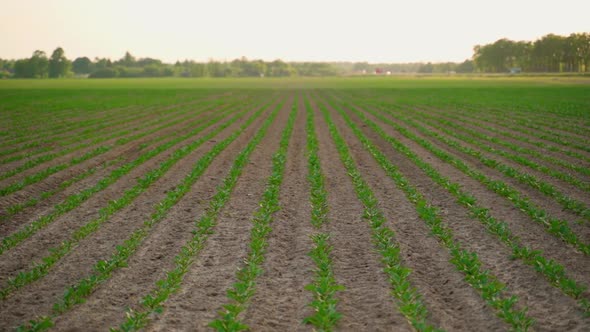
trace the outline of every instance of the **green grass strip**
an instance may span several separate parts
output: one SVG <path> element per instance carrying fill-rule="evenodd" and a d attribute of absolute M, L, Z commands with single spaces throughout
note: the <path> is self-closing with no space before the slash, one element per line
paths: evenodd
<path fill-rule="evenodd" d="M 109 279 L 114 270 L 126 266 L 128 258 L 134 253 L 148 236 L 152 228 L 166 216 L 169 211 L 191 188 L 218 155 L 248 128 L 265 110 L 266 106 L 257 111 L 250 118 L 228 137 L 214 145 L 211 150 L 200 158 L 194 165 L 191 171 L 174 190 L 168 192 L 164 199 L 155 205 L 155 212 L 151 215 L 150 219 L 145 221 L 143 225 L 132 233 L 130 237 L 121 245 L 117 246 L 116 250 L 108 260 L 101 260 L 94 267 L 95 273 L 81 280 L 75 285 L 67 288 L 62 299 L 53 306 L 51 316 L 44 316 L 28 322 L 20 327 L 24 330 L 41 331 L 33 328 L 42 322 L 48 328 L 52 326 L 53 319 L 65 312 L 77 304 L 83 303 L 99 284 Z M 216 135 L 208 135 L 202 139 L 203 143 Z"/>
<path fill-rule="evenodd" d="M 355 107 L 345 104 L 350 109 L 354 111 L 364 123 L 385 140 L 396 150 L 410 159 L 436 183 L 444 188 L 456 198 L 456 202 L 469 210 L 472 218 L 477 218 L 486 228 L 488 232 L 494 235 L 503 243 L 512 250 L 511 259 L 520 259 L 526 264 L 532 267 L 546 278 L 551 284 L 559 289 L 565 294 L 577 300 L 586 315 L 590 314 L 590 303 L 587 299 L 582 297 L 588 287 L 567 276 L 567 271 L 563 266 L 556 262 L 543 256 L 543 252 L 539 250 L 534 250 L 522 244 L 519 238 L 512 233 L 507 223 L 491 216 L 488 209 L 480 205 L 475 197 L 462 189 L 459 183 L 454 182 L 442 175 L 431 165 L 423 160 L 409 148 L 391 136 L 386 134 L 381 127 L 369 119 Z"/>
<path fill-rule="evenodd" d="M 529 201 L 526 197 L 523 197 L 519 191 L 499 180 L 493 180 L 489 178 L 482 173 L 472 169 L 461 160 L 435 147 L 429 142 L 417 136 L 407 129 L 400 126 L 392 121 L 386 122 L 405 136 L 411 139 L 431 152 L 440 159 L 454 166 L 459 170 L 483 184 L 489 189 L 512 202 L 516 207 L 527 214 L 534 221 L 544 226 L 547 232 L 563 240 L 567 243 L 575 247 L 586 255 L 590 255 L 590 245 L 582 242 L 569 226 L 567 221 L 550 217 L 547 212 Z M 441 136 L 396 113 L 396 118 L 417 129 L 425 135 L 443 139 Z M 371 112 L 373 115 L 378 116 L 375 112 Z M 379 118 L 383 121 L 383 117 L 379 115 Z"/>
<path fill-rule="evenodd" d="M 409 278 L 412 271 L 403 265 L 399 247 L 395 240 L 395 232 L 386 226 L 386 220 L 379 206 L 378 201 L 370 187 L 363 178 L 352 157 L 345 141 L 339 133 L 337 127 L 333 122 L 328 111 L 324 105 L 320 103 L 319 107 L 328 126 L 330 134 L 336 146 L 342 162 L 351 178 L 357 196 L 364 207 L 363 217 L 368 223 L 372 231 L 372 237 L 377 250 L 381 256 L 381 261 L 385 266 L 384 271 L 392 288 L 392 294 L 396 301 L 400 312 L 408 321 L 410 325 L 419 331 L 435 331 L 440 330 L 427 323 L 428 311 L 423 302 L 421 294 L 411 286 Z"/>
<path fill-rule="evenodd" d="M 314 300 L 308 305 L 314 309 L 314 314 L 309 316 L 304 319 L 304 323 L 313 325 L 315 331 L 333 331 L 342 315 L 337 309 L 338 301 L 336 297 L 336 293 L 345 290 L 344 286 L 337 284 L 332 267 L 332 262 L 330 255 L 332 249 L 328 242 L 330 238 L 329 234 L 325 233 L 316 233 L 311 236 L 314 246 L 310 252 L 309 255 L 314 262 L 316 267 L 314 271 L 314 278 L 312 283 L 306 285 L 305 289 L 313 294 Z"/>
<path fill-rule="evenodd" d="M 315 130 L 314 117 L 314 112 L 306 97 L 305 101 L 306 115 L 307 154 L 308 152 L 308 166 L 309 170 L 308 179 L 311 188 L 310 199 L 312 206 L 311 222 L 317 229 L 327 222 L 328 205 L 327 202 L 327 192 L 325 188 L 325 178 L 321 170 L 321 166 L 319 154 L 319 144 Z"/>
<path fill-rule="evenodd" d="M 74 209 L 87 200 L 94 194 L 103 190 L 131 171 L 133 169 L 180 142 L 197 134 L 222 119 L 226 115 L 222 114 L 206 122 L 187 134 L 165 143 L 143 154 L 136 159 L 114 170 L 106 177 L 100 180 L 92 187 L 85 189 L 78 193 L 70 195 L 62 202 L 56 205 L 52 212 L 40 217 L 32 223 L 27 225 L 20 230 L 2 239 L 0 246 L 0 254 L 14 247 L 54 221 L 57 217 Z"/>
<path fill-rule="evenodd" d="M 311 236 L 314 246 L 309 254 L 315 265 L 313 282 L 307 285 L 305 289 L 313 294 L 313 301 L 307 305 L 314 309 L 314 314 L 305 318 L 304 323 L 313 325 L 316 331 L 332 331 L 343 315 L 337 310 L 338 300 L 336 296 L 337 291 L 344 291 L 344 286 L 338 284 L 334 275 L 330 254 L 332 249 L 329 244 L 330 235 L 326 233 L 317 232 Z M 314 123 L 314 112 L 306 97 L 305 101 L 308 166 L 308 180 L 310 184 L 311 223 L 316 229 L 320 229 L 328 221 L 327 216 L 328 211 L 327 192 L 325 188 L 325 179 L 322 173 L 319 155 L 319 146 Z"/>
<path fill-rule="evenodd" d="M 280 187 L 283 179 L 288 147 L 297 114 L 297 107 L 294 103 L 286 126 L 283 131 L 277 152 L 272 157 L 272 170 L 267 182 L 267 186 L 259 203 L 260 208 L 254 213 L 253 224 L 249 247 L 250 249 L 243 268 L 239 269 L 236 275 L 237 280 L 227 292 L 227 296 L 230 303 L 223 305 L 223 310 L 218 313 L 219 318 L 210 322 L 209 326 L 219 331 L 242 331 L 250 328 L 240 320 L 239 314 L 245 310 L 250 298 L 254 295 L 256 288 L 256 278 L 263 273 L 262 265 L 264 261 L 268 235 L 272 229 L 270 225 L 273 221 L 273 216 L 280 208 L 279 199 Z"/>
<path fill-rule="evenodd" d="M 166 273 L 166 278 L 156 281 L 156 288 L 142 298 L 140 309 L 136 310 L 128 309 L 125 320 L 118 328 L 111 328 L 111 331 L 136 331 L 148 325 L 152 314 L 160 313 L 164 310 L 163 305 L 168 298 L 179 289 L 185 275 L 194 261 L 194 257 L 204 248 L 207 241 L 217 223 L 217 219 L 222 209 L 229 200 L 237 182 L 249 160 L 252 153 L 266 135 L 271 124 L 282 107 L 282 102 L 276 106 L 272 114 L 267 118 L 252 140 L 248 144 L 237 156 L 228 174 L 217 189 L 216 193 L 211 199 L 205 212 L 195 223 L 195 229 L 193 237 L 182 247 L 180 252 L 175 258 L 175 267 Z"/>

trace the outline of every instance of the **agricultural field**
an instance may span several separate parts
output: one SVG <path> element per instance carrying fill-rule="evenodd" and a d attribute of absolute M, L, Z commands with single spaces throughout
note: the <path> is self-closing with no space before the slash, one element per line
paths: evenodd
<path fill-rule="evenodd" d="M 586 77 L 378 78 L 273 79 L 13 80 L 0 83 L 0 330 L 32 331 L 51 330 L 64 331 L 208 331 L 332 331 L 590 331 L 590 79 Z"/>

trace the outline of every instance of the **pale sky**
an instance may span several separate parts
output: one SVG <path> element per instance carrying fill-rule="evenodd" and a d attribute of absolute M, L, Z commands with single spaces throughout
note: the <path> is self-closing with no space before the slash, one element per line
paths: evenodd
<path fill-rule="evenodd" d="M 78 56 L 120 58 L 127 50 L 137 57 L 153 57 L 169 62 L 186 59 L 205 61 L 209 59 L 228 60 L 243 56 L 252 59 L 299 61 L 365 61 L 374 62 L 461 61 L 472 56 L 473 45 L 489 43 L 504 37 L 516 40 L 533 40 L 549 33 L 567 35 L 573 32 L 590 32 L 590 0 L 562 0 L 558 1 L 536 0 L 414 0 L 410 1 L 388 0 L 296 0 L 171 0 L 161 1 L 139 0 L 0 0 L 0 58 L 16 58 L 29 57 L 35 49 L 41 49 L 49 54 L 58 46 L 63 47 L 68 58 L 73 59 Z"/>

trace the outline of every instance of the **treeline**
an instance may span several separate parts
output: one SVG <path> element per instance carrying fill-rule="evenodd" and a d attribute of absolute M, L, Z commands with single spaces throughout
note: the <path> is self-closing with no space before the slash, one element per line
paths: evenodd
<path fill-rule="evenodd" d="M 64 50 L 60 47 L 59 47 L 53 51 L 52 55 L 48 58 L 45 52 L 37 50 L 33 54 L 31 58 L 15 60 L 4 60 L 0 59 L 0 78 L 13 76 L 19 78 L 55 78 L 67 76 L 70 69 L 71 63 L 65 56 Z"/>
<path fill-rule="evenodd" d="M 568 36 L 561 36 L 553 34 L 549 34 L 535 41 L 514 41 L 507 39 L 502 39 L 490 44 L 475 46 L 473 58 L 477 70 L 481 72 L 501 73 L 513 70 L 528 72 L 590 72 L 590 33 L 573 33 Z"/>
<path fill-rule="evenodd" d="M 418 63 L 383 63 L 371 64 L 366 62 L 346 63 L 334 63 L 335 66 L 342 69 L 342 72 L 356 74 L 394 74 L 417 73 L 423 73 L 446 74 L 455 72 L 458 73 L 470 73 L 474 72 L 474 65 L 472 60 L 465 60 L 464 62 L 458 63 L 453 62 L 435 63 L 430 62 L 426 63 L 416 62 Z"/>
<path fill-rule="evenodd" d="M 66 58 L 62 48 L 57 48 L 48 59 L 45 52 L 36 50 L 30 58 L 15 60 L 0 60 L 0 77 L 32 78 L 86 77 L 93 78 L 121 78 L 144 77 L 258 77 L 315 76 L 332 76 L 341 74 L 338 68 L 329 63 L 311 62 L 285 62 L 281 60 L 268 61 L 258 60 L 249 60 L 243 57 L 232 61 L 221 61 L 211 60 L 207 62 L 197 62 L 190 60 L 178 61 L 174 64 L 168 64 L 154 58 L 136 58 L 128 52 L 119 60 L 113 61 L 107 58 L 96 58 L 92 60 L 87 57 L 79 57 L 71 61 Z"/>
<path fill-rule="evenodd" d="M 472 58 L 460 63 L 451 62 L 441 63 L 388 63 L 372 64 L 365 62 L 295 62 L 251 60 L 244 57 L 230 61 L 218 61 L 198 62 L 190 60 L 168 64 L 154 58 L 136 58 L 128 52 L 120 59 L 113 61 L 107 58 L 98 58 L 78 57 L 72 61 L 67 58 L 64 51 L 61 47 L 56 48 L 49 57 L 42 51 L 36 50 L 30 58 L 15 60 L 0 60 L 0 77 L 29 78 L 87 77 L 94 78 L 157 77 L 269 77 L 306 76 L 322 76 L 376 74 L 431 73 L 438 74 L 461 73 L 552 72 L 590 72 L 590 33 L 573 33 L 568 36 L 549 34 L 535 41 L 514 41 L 504 38 L 490 44 L 475 46 Z"/>

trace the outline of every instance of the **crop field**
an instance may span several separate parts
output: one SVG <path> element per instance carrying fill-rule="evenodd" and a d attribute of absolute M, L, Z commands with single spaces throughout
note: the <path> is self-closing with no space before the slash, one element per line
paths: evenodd
<path fill-rule="evenodd" d="M 581 77 L 379 78 L 273 79 L 13 80 L 0 83 L 0 330 L 117 331 L 233 331 L 246 330 L 259 331 L 590 331 L 590 79 Z"/>

